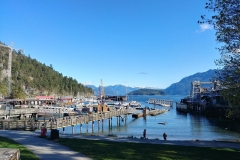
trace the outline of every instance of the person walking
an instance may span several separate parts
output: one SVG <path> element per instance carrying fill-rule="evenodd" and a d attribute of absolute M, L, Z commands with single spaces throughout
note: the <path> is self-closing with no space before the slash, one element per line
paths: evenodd
<path fill-rule="evenodd" d="M 143 139 L 146 139 L 146 129 L 144 129 L 143 134 Z"/>
<path fill-rule="evenodd" d="M 167 134 L 165 132 L 163 135 L 164 140 L 168 139 L 167 138 Z"/>

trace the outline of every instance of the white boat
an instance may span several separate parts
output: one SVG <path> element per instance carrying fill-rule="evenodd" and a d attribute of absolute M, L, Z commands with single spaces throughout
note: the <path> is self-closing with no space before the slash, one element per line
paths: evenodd
<path fill-rule="evenodd" d="M 116 107 L 114 108 L 119 109 L 124 109 L 124 106 L 122 104 L 118 104 L 114 106 Z"/>
<path fill-rule="evenodd" d="M 46 115 L 57 114 L 65 114 L 63 113 L 72 114 L 77 114 L 74 110 L 74 108 L 68 107 L 64 107 L 48 106 L 39 106 L 38 109 L 38 115 L 44 115 L 48 116 Z"/>
<path fill-rule="evenodd" d="M 132 101 L 128 104 L 132 107 L 140 107 L 142 105 L 138 102 L 136 101 Z"/>

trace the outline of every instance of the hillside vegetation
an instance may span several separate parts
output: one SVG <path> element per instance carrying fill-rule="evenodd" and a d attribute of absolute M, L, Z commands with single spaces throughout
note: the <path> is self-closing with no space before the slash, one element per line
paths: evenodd
<path fill-rule="evenodd" d="M 129 95 L 166 95 L 166 93 L 165 92 L 161 90 L 149 89 L 141 89 L 133 91 L 129 93 L 127 94 Z"/>
<path fill-rule="evenodd" d="M 92 89 L 86 87 L 75 79 L 71 77 L 64 76 L 60 73 L 54 70 L 52 65 L 48 66 L 39 62 L 35 59 L 32 59 L 29 55 L 28 57 L 18 52 L 12 51 L 12 74 L 11 89 L 11 93 L 10 98 L 20 98 L 33 97 L 37 95 L 53 95 L 57 96 L 70 95 L 76 96 L 79 93 L 89 94 L 93 94 Z M 3 96 L 7 96 L 8 80 L 7 74 L 8 72 L 8 62 L 9 50 L 6 48 L 0 46 L 0 92 Z"/>

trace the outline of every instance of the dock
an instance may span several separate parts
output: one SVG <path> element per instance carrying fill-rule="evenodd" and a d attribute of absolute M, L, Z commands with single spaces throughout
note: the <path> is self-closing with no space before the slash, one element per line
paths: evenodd
<path fill-rule="evenodd" d="M 155 110 L 151 110 L 149 111 L 149 115 L 154 116 L 167 112 L 169 110 L 161 109 L 157 109 Z"/>
<path fill-rule="evenodd" d="M 71 126 L 73 129 L 72 131 L 74 132 L 74 126 L 78 125 L 82 126 L 82 124 L 84 124 L 88 125 L 88 123 L 92 123 L 92 126 L 94 126 L 94 122 L 98 122 L 99 126 L 99 122 L 104 120 L 105 119 L 109 119 L 109 124 L 113 123 L 112 122 L 112 118 L 117 116 L 117 122 L 121 123 L 120 122 L 120 119 L 122 119 L 122 115 L 126 115 L 130 112 L 129 111 L 128 109 L 125 109 L 121 110 L 111 111 L 95 113 L 81 115 L 71 116 L 61 118 L 57 118 L 49 120 L 44 120 L 30 119 L 20 120 L 6 119 L 0 120 L 0 129 L 11 130 L 39 130 L 43 127 L 47 129 L 56 129 L 63 128 Z"/>
<path fill-rule="evenodd" d="M 0 118 L 3 119 L 8 119 L 12 117 L 26 117 L 30 116 L 35 115 L 38 113 L 38 109 L 34 108 L 27 108 L 23 109 L 12 109 L 4 110 L 0 110 Z"/>
<path fill-rule="evenodd" d="M 152 98 L 147 101 L 149 104 L 159 105 L 163 107 L 172 107 L 173 105 L 173 101 L 172 100 L 168 100 L 158 99 L 160 100 Z"/>
<path fill-rule="evenodd" d="M 148 115 L 155 116 L 166 112 L 169 110 L 163 109 L 157 109 L 149 110 L 145 109 L 141 112 L 143 113 L 134 113 L 132 114 L 132 118 L 138 118 L 143 117 Z"/>

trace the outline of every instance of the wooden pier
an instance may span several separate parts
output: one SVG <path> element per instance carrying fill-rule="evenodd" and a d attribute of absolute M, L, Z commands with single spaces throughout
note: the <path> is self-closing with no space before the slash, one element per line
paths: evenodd
<path fill-rule="evenodd" d="M 5 119 L 9 119 L 11 117 L 20 117 L 18 118 L 25 117 L 35 115 L 38 113 L 38 109 L 32 108 L 26 108 L 24 109 L 14 109 L 4 110 L 0 110 L 0 118 Z"/>
<path fill-rule="evenodd" d="M 81 128 L 83 123 L 87 125 L 91 122 L 92 123 L 92 127 L 94 127 L 94 122 L 99 122 L 104 120 L 105 119 L 109 119 L 109 124 L 112 123 L 112 117 L 117 117 L 117 122 L 121 123 L 120 122 L 120 119 L 122 119 L 122 115 L 126 115 L 129 113 L 129 109 L 124 109 L 122 110 L 113 111 L 109 112 L 93 113 L 84 115 L 80 115 L 68 117 L 59 118 L 48 120 L 36 120 L 32 119 L 24 120 L 0 120 L 0 129 L 11 130 L 39 130 L 43 127 L 47 129 L 56 129 L 63 128 L 71 126 L 72 127 L 72 131 L 74 134 L 74 126 L 79 125 L 79 123 Z"/>

